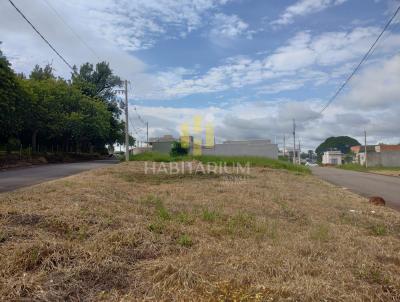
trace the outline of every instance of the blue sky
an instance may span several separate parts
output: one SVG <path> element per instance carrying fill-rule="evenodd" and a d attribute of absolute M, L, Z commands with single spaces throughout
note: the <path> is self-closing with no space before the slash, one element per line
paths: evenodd
<path fill-rule="evenodd" d="M 385 35 L 371 58 L 333 105 L 321 115 L 319 111 L 361 58 L 400 3 L 396 0 L 139 0 L 70 1 L 57 0 L 14 1 L 73 65 L 89 61 L 107 60 L 118 75 L 131 81 L 130 97 L 132 108 L 130 115 L 135 126 L 131 130 L 144 141 L 144 130 L 136 112 L 150 122 L 150 135 L 179 134 L 179 124 L 193 120 L 193 116 L 202 115 L 205 122 L 213 122 L 218 140 L 256 138 L 269 138 L 281 143 L 284 135 L 290 137 L 292 118 L 297 119 L 299 136 L 306 148 L 313 148 L 327 137 L 333 135 L 350 135 L 360 139 L 365 127 L 369 133 L 371 142 L 400 143 L 400 126 L 398 122 L 400 87 L 400 29 L 398 17 Z M 12 9 L 6 0 L 0 3 L 0 33 L 3 49 L 16 70 L 28 73 L 35 64 L 52 63 L 59 75 L 69 77 L 69 71 Z M 78 38 L 84 39 L 91 49 L 85 46 Z"/>

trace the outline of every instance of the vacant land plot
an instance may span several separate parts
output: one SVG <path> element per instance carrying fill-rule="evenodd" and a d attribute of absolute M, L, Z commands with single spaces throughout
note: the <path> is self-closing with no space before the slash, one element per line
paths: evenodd
<path fill-rule="evenodd" d="M 263 168 L 251 168 L 250 174 L 203 174 L 145 175 L 143 162 L 131 162 L 66 178 L 12 193 L 0 195 L 0 295 L 4 301 L 18 300 L 55 301 L 60 300 L 83 301 L 181 300 L 239 301 L 400 301 L 400 214 L 392 210 L 369 205 L 365 199 L 320 181 L 308 174 Z"/>

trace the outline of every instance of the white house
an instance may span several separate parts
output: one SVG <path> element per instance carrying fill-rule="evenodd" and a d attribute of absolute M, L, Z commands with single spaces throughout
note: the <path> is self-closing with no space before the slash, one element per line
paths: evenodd
<path fill-rule="evenodd" d="M 325 151 L 322 158 L 322 164 L 331 165 L 341 165 L 342 163 L 342 161 L 343 155 L 341 151 Z"/>

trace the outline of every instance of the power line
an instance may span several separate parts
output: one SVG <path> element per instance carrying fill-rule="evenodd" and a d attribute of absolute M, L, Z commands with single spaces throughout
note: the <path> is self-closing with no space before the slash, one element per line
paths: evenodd
<path fill-rule="evenodd" d="M 8 0 L 9 2 L 17 11 L 23 18 L 34 30 L 45 42 L 58 56 L 74 73 L 75 71 L 71 64 L 69 64 L 66 60 L 51 44 L 39 31 L 27 18 L 18 7 L 14 4 L 12 0 Z"/>
<path fill-rule="evenodd" d="M 322 109 L 319 114 L 322 114 L 330 105 L 337 97 L 357 72 L 360 68 L 361 66 L 368 58 L 373 52 L 374 48 L 393 21 L 397 15 L 400 10 L 400 6 L 399 6 L 392 17 L 391 18 L 387 23 L 377 38 L 371 46 L 360 62 L 349 76 L 327 103 Z"/>
<path fill-rule="evenodd" d="M 147 122 L 142 118 L 138 111 L 136 106 L 134 106 L 134 110 L 137 116 L 139 121 L 145 126 L 147 126 Z M 132 89 L 131 85 L 129 84 L 130 89 Z"/>
<path fill-rule="evenodd" d="M 144 125 L 144 126 L 148 123 L 144 121 L 138 112 L 136 106 L 134 106 L 135 113 L 136 113 L 138 118 L 143 125 Z"/>
<path fill-rule="evenodd" d="M 87 44 L 80 36 L 65 20 L 60 13 L 56 10 L 54 6 L 52 6 L 48 0 L 43 0 L 46 4 L 57 16 L 62 22 L 75 36 L 91 53 L 95 55 L 98 60 L 101 60 L 99 56 L 94 49 Z"/>

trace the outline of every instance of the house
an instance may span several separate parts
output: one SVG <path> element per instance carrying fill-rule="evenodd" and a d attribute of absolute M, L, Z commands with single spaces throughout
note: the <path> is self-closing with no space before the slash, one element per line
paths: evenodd
<path fill-rule="evenodd" d="M 183 147 L 187 146 L 189 150 L 189 154 L 214 155 L 219 156 L 250 156 L 263 157 L 275 159 L 278 159 L 278 146 L 269 140 L 238 140 L 234 141 L 232 140 L 226 141 L 221 144 L 214 144 L 214 142 L 207 144 L 203 144 L 202 140 L 198 141 L 191 136 L 183 136 L 179 139 Z M 174 142 L 179 141 L 169 134 L 162 137 L 149 139 L 149 144 L 152 148 L 152 151 L 160 153 L 169 154 L 172 148 Z"/>
<path fill-rule="evenodd" d="M 278 146 L 267 139 L 263 140 L 230 140 L 226 141 L 221 144 L 215 144 L 211 146 L 201 146 L 201 154 L 204 155 L 231 156 L 250 156 L 263 157 L 275 159 L 278 159 Z"/>
<path fill-rule="evenodd" d="M 136 155 L 139 154 L 152 151 L 152 148 L 150 147 L 135 147 L 130 149 L 130 154 Z"/>
<path fill-rule="evenodd" d="M 179 141 L 171 135 L 163 135 L 165 136 L 155 138 L 151 138 L 150 137 L 149 142 L 150 147 L 151 145 L 152 151 L 165 154 L 169 154 L 172 148 L 174 142 Z"/>
<path fill-rule="evenodd" d="M 272 141 L 267 139 L 263 140 L 229 140 L 219 144 L 214 143 L 214 138 L 210 141 L 203 142 L 201 139 L 195 139 L 191 136 L 182 136 L 181 139 L 182 146 L 189 146 L 189 154 L 200 155 L 229 156 L 246 156 L 265 157 L 270 158 L 277 159 L 279 151 L 277 145 L 270 142 Z"/>
<path fill-rule="evenodd" d="M 322 164 L 329 165 L 342 165 L 342 163 L 343 155 L 341 151 L 333 150 L 335 151 L 325 151 L 322 158 Z"/>
<path fill-rule="evenodd" d="M 354 158 L 353 162 L 361 165 L 365 165 L 367 158 L 367 163 L 369 167 L 374 167 L 378 166 L 387 167 L 400 167 L 400 145 L 390 145 L 381 144 L 377 145 L 367 145 L 367 156 L 365 156 L 365 146 L 355 146 L 350 149 L 354 154 Z"/>

